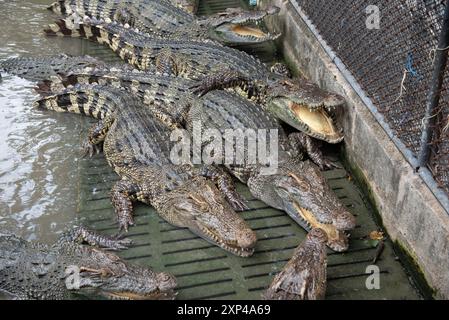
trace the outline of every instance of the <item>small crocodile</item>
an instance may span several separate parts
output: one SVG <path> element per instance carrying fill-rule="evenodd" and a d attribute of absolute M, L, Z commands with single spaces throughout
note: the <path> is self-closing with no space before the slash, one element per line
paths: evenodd
<path fill-rule="evenodd" d="M 160 72 L 201 81 L 195 84 L 191 89 L 202 94 L 214 88 L 239 87 L 249 96 L 253 96 L 261 106 L 278 118 L 313 138 L 308 140 L 307 144 L 320 144 L 315 139 L 320 140 L 330 143 L 338 143 L 344 138 L 343 131 L 329 111 L 342 106 L 345 100 L 341 96 L 321 90 L 318 86 L 304 79 L 290 79 L 270 72 L 264 64 L 254 57 L 244 52 L 212 43 L 208 43 L 184 40 L 169 40 L 146 36 L 138 33 L 131 29 L 124 28 L 117 24 L 97 24 L 87 21 L 74 25 L 72 19 L 64 19 L 46 28 L 46 33 L 50 35 L 58 35 L 77 36 L 90 39 L 97 42 L 106 44 L 123 59 L 141 70 L 148 70 L 155 66 Z M 333 167 L 332 163 L 328 161 L 323 167 Z"/>
<path fill-rule="evenodd" d="M 60 73 L 64 74 L 81 67 L 97 67 L 103 65 L 104 63 L 92 57 L 86 55 L 84 56 L 71 56 L 64 54 L 55 55 L 42 57 L 27 57 L 11 58 L 6 60 L 0 61 L 0 71 L 13 74 L 31 81 L 39 81 L 47 79 Z"/>
<path fill-rule="evenodd" d="M 153 115 L 165 122 L 170 126 L 174 123 L 181 123 L 193 136 L 194 132 L 193 125 L 195 121 L 200 122 L 205 129 L 217 129 L 224 137 L 227 129 L 273 129 L 278 131 L 279 148 L 278 153 L 278 168 L 274 174 L 268 175 L 262 172 L 263 167 L 260 163 L 251 164 L 246 162 L 240 165 L 227 165 L 232 174 L 248 185 L 253 196 L 278 209 L 286 211 L 295 221 L 307 230 L 318 227 L 326 231 L 329 239 L 328 246 L 336 251 L 345 251 L 348 247 L 348 239 L 345 231 L 355 228 L 355 219 L 333 192 L 317 167 L 309 161 L 301 162 L 301 156 L 296 147 L 298 139 L 303 135 L 298 132 L 286 135 L 276 120 L 253 103 L 242 97 L 229 92 L 219 90 L 210 92 L 199 100 L 188 90 L 195 82 L 181 78 L 141 72 L 109 72 L 104 70 L 96 71 L 76 72 L 64 78 L 64 85 L 83 83 L 95 83 L 126 88 L 144 100 L 145 106 Z M 51 88 L 52 84 L 41 84 L 41 89 Z"/>
<path fill-rule="evenodd" d="M 0 289 L 18 299 L 58 300 L 65 299 L 72 299 L 78 296 L 91 296 L 118 299 L 174 299 L 175 295 L 176 279 L 168 273 L 157 273 L 149 268 L 127 263 L 116 255 L 99 248 L 100 247 L 110 250 L 116 250 L 125 249 L 131 242 L 126 239 L 118 239 L 96 234 L 82 227 L 77 227 L 66 233 L 52 246 L 28 242 L 13 235 L 0 234 Z"/>
<path fill-rule="evenodd" d="M 117 89 L 94 86 L 79 86 L 45 98 L 35 102 L 35 106 L 54 111 L 85 114 L 100 120 L 90 130 L 87 145 L 91 147 L 103 143 L 104 153 L 109 164 L 121 178 L 112 188 L 111 197 L 121 229 L 127 231 L 129 225 L 133 225 L 133 208 L 132 201 L 136 200 L 153 206 L 161 217 L 175 226 L 187 228 L 204 239 L 236 255 L 247 257 L 253 253 L 256 240 L 256 235 L 223 197 L 226 196 L 230 203 L 238 209 L 245 209 L 245 205 L 233 188 L 231 177 L 221 169 L 210 166 L 174 165 L 170 157 L 170 129 L 154 118 L 147 108 L 142 107 L 140 100 L 132 97 Z"/>
<path fill-rule="evenodd" d="M 104 1 L 92 0 L 61 0 L 52 4 L 49 9 L 56 13 L 64 16 L 77 15 L 81 17 L 89 17 L 105 22 L 114 21 L 124 26 L 136 28 L 141 32 L 155 36 L 170 38 L 195 39 L 202 40 L 210 39 L 231 46 L 252 44 L 275 40 L 280 34 L 273 35 L 262 30 L 259 25 L 266 17 L 275 15 L 279 12 L 279 8 L 273 6 L 263 10 L 245 11 L 239 8 L 229 8 L 222 12 L 206 17 L 198 18 L 165 0 L 108 0 Z"/>
<path fill-rule="evenodd" d="M 292 257 L 280 273 L 276 275 L 270 286 L 263 294 L 263 298 L 267 300 L 319 300 L 324 299 L 326 290 L 326 271 L 327 263 L 326 244 L 327 238 L 326 233 L 320 229 L 313 229 L 307 236 L 303 243 L 296 248 Z"/>

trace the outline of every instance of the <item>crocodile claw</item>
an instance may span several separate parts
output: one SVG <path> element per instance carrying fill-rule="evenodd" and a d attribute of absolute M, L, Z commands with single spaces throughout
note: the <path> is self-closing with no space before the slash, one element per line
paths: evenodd
<path fill-rule="evenodd" d="M 124 250 L 128 249 L 129 247 L 133 242 L 132 240 L 128 238 L 124 238 L 124 236 L 119 234 L 115 238 L 108 241 L 108 246 L 104 249 L 113 251 Z"/>
<path fill-rule="evenodd" d="M 210 87 L 212 86 L 209 84 L 211 83 L 207 82 L 204 81 L 200 83 L 192 86 L 189 88 L 193 94 L 199 97 L 201 97 L 208 93 L 210 91 L 214 89 Z"/>
<path fill-rule="evenodd" d="M 83 144 L 82 151 L 82 157 L 84 158 L 88 156 L 92 159 L 93 155 L 101 153 L 102 149 L 101 145 L 95 144 L 90 143 L 89 141 L 85 141 Z"/>
<path fill-rule="evenodd" d="M 129 226 L 133 226 L 134 224 L 134 222 L 132 216 L 122 216 L 119 220 L 119 232 L 123 232 L 127 233 L 129 229 Z"/>
<path fill-rule="evenodd" d="M 336 169 L 341 169 L 341 166 L 339 165 L 335 162 L 329 159 L 324 158 L 319 166 L 322 171 Z"/>
<path fill-rule="evenodd" d="M 232 208 L 236 211 L 244 211 L 249 210 L 249 208 L 245 200 L 240 197 L 233 197 L 233 199 L 228 199 L 229 202 Z"/>

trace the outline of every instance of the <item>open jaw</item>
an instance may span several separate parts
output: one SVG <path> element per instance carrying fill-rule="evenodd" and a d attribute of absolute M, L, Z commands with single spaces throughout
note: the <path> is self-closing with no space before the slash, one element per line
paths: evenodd
<path fill-rule="evenodd" d="M 220 38 L 231 43 L 239 44 L 258 43 L 277 39 L 281 34 L 272 34 L 263 30 L 263 29 L 257 26 L 251 25 L 245 25 L 230 23 L 226 23 L 221 25 L 214 30 Z"/>
<path fill-rule="evenodd" d="M 328 247 L 335 251 L 340 252 L 346 251 L 349 247 L 349 243 L 348 239 L 349 235 L 343 230 L 339 230 L 331 223 L 325 223 L 319 222 L 312 212 L 307 209 L 300 206 L 297 202 L 293 202 L 293 206 L 296 214 L 292 214 L 291 212 L 288 212 L 291 217 L 299 224 L 309 231 L 315 228 L 319 228 L 325 231 L 327 235 L 328 239 L 327 243 Z"/>
<path fill-rule="evenodd" d="M 199 227 L 198 230 L 191 230 L 207 241 L 235 255 L 242 257 L 247 257 L 251 256 L 254 252 L 254 247 L 256 243 L 256 237 L 254 233 L 254 240 L 249 241 L 245 246 L 238 244 L 238 241 L 229 241 L 223 240 L 218 236 L 216 232 L 206 227 Z M 253 230 L 249 230 L 250 233 L 253 233 Z"/>
<path fill-rule="evenodd" d="M 231 44 L 238 44 L 259 43 L 274 40 L 280 37 L 280 33 L 273 34 L 268 31 L 263 24 L 264 18 L 277 14 L 278 10 L 272 10 L 252 12 L 253 11 L 245 12 L 236 12 L 234 17 L 232 11 L 228 13 L 223 13 L 224 17 L 220 19 L 220 16 L 217 20 L 221 22 L 215 23 L 214 31 L 220 39 Z M 227 14 L 231 15 L 228 19 L 226 16 Z"/>
<path fill-rule="evenodd" d="M 337 126 L 332 116 L 328 113 L 328 109 L 324 107 L 319 107 L 311 108 L 304 105 L 295 103 L 290 100 L 288 107 L 294 117 L 294 121 L 302 128 L 295 127 L 304 132 L 312 137 L 332 143 L 337 143 L 342 141 L 344 137 L 342 129 Z"/>

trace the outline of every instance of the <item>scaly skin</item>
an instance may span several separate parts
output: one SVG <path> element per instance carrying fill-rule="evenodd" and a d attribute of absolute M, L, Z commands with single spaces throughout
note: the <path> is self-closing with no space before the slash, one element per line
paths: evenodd
<path fill-rule="evenodd" d="M 149 268 L 128 264 L 116 255 L 97 248 L 102 247 L 111 250 L 123 249 L 130 244 L 129 240 L 112 238 L 96 234 L 82 227 L 78 227 L 64 235 L 57 243 L 50 247 L 37 243 L 31 243 L 12 235 L 0 235 L 0 289 L 19 299 L 59 300 L 73 298 L 77 295 L 88 296 L 100 296 L 116 299 L 174 299 L 175 295 L 176 279 L 168 273 L 156 273 Z M 99 247 L 94 247 L 83 245 L 83 241 Z M 76 283 L 77 272 L 79 272 L 79 284 Z"/>
<path fill-rule="evenodd" d="M 191 165 L 173 165 L 170 158 L 170 129 L 154 118 L 147 108 L 143 107 L 141 102 L 116 89 L 99 86 L 80 86 L 45 98 L 36 102 L 36 106 L 54 111 L 87 114 L 100 120 L 94 127 L 89 137 L 89 144 L 94 145 L 103 142 L 104 153 L 109 164 L 122 179 L 112 187 L 111 196 L 121 229 L 127 230 L 129 225 L 133 224 L 132 201 L 137 200 L 153 206 L 161 217 L 173 225 L 186 228 L 214 244 L 236 255 L 247 257 L 253 253 L 257 236 L 231 207 L 214 184 L 216 183 L 233 205 L 244 206 L 237 195 L 224 172 L 209 166 L 195 167 Z"/>
<path fill-rule="evenodd" d="M 230 8 L 224 12 L 203 18 L 198 18 L 165 0 L 108 0 L 104 1 L 94 0 L 61 0 L 51 5 L 48 9 L 65 16 L 75 14 L 81 17 L 91 17 L 103 22 L 114 21 L 124 26 L 129 26 L 149 35 L 171 38 L 193 39 L 202 40 L 210 39 L 230 46 L 260 43 L 276 39 L 280 35 L 272 35 L 261 30 L 258 26 L 265 17 L 275 15 L 279 12 L 279 8 L 271 7 L 265 10 L 252 11 Z"/>
<path fill-rule="evenodd" d="M 323 228 L 329 237 L 328 246 L 336 251 L 345 251 L 348 247 L 348 239 L 345 231 L 355 228 L 355 219 L 338 199 L 329 186 L 317 167 L 308 161 L 302 162 L 294 143 L 297 133 L 292 137 L 287 137 L 278 123 L 258 106 L 239 96 L 225 91 L 211 91 L 200 100 L 187 90 L 195 82 L 180 78 L 140 72 L 108 72 L 103 70 L 82 72 L 70 75 L 64 81 L 65 85 L 80 83 L 99 83 L 126 88 L 143 99 L 146 107 L 157 117 L 163 120 L 161 115 L 171 116 L 172 122 L 182 124 L 194 135 L 193 123 L 198 120 L 204 129 L 216 129 L 224 136 L 227 129 L 277 129 L 279 134 L 278 167 L 274 174 L 267 175 L 262 172 L 262 167 L 259 163 L 252 164 L 245 162 L 241 165 L 228 165 L 233 175 L 248 185 L 252 194 L 269 205 L 285 211 L 299 224 L 307 230 L 314 228 Z M 45 88 L 52 87 L 48 83 Z M 246 151 L 237 149 L 238 152 Z M 160 106 L 154 109 L 154 105 Z"/>
<path fill-rule="evenodd" d="M 332 143 L 339 143 L 344 137 L 341 129 L 328 112 L 344 104 L 344 99 L 339 95 L 326 92 L 304 79 L 290 79 L 270 72 L 262 62 L 244 52 L 210 43 L 181 40 L 167 40 L 149 37 L 115 24 L 97 24 L 89 22 L 74 24 L 71 19 L 62 20 L 46 29 L 46 33 L 50 35 L 60 35 L 84 37 L 107 45 L 123 59 L 141 70 L 147 70 L 156 66 L 158 71 L 190 79 L 202 80 L 191 88 L 196 93 L 202 95 L 215 88 L 239 87 L 246 95 L 251 96 L 260 103 L 262 107 L 279 119 L 284 121 L 313 138 Z"/>
<path fill-rule="evenodd" d="M 292 257 L 280 273 L 276 275 L 273 281 L 267 290 L 263 293 L 263 299 L 270 300 L 319 300 L 324 299 L 326 290 L 326 277 L 327 257 L 325 244 L 327 240 L 326 233 L 320 229 L 313 229 L 307 236 L 305 240 L 295 251 Z"/>
<path fill-rule="evenodd" d="M 67 73 L 81 67 L 91 67 L 104 65 L 103 63 L 93 57 L 85 56 L 74 57 L 63 54 L 58 55 L 34 58 L 36 57 L 27 57 L 13 58 L 1 61 L 0 62 L 0 71 L 16 75 L 31 81 L 39 81 L 47 79 L 60 73 Z"/>

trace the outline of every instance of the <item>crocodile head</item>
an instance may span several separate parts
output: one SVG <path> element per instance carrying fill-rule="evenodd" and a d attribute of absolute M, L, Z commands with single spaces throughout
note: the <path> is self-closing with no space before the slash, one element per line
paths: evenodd
<path fill-rule="evenodd" d="M 148 268 L 142 266 L 128 264 L 116 255 L 112 253 L 90 247 L 83 246 L 82 249 L 75 251 L 82 255 L 82 259 L 70 259 L 75 262 L 65 268 L 65 275 L 76 280 L 75 276 L 79 275 L 79 285 L 74 289 L 78 289 L 75 294 L 85 295 L 84 294 L 100 296 L 110 299 L 137 300 L 172 299 L 176 296 L 174 289 L 176 286 L 176 279 L 170 274 L 163 272 L 156 272 Z M 66 285 L 68 289 L 72 288 L 67 285 L 72 283 L 66 277 Z"/>
<path fill-rule="evenodd" d="M 302 162 L 298 161 L 290 161 L 285 163 L 280 163 L 276 173 L 271 175 L 264 175 L 261 173 L 254 175 L 249 179 L 248 184 L 250 190 L 254 196 L 271 206 L 286 211 L 288 215 L 304 228 L 308 230 L 315 228 L 320 228 L 326 232 L 328 239 L 328 246 L 335 251 L 345 251 L 348 247 L 348 236 L 345 231 L 355 228 L 355 218 L 339 200 L 331 189 L 322 175 L 318 167 L 309 161 Z"/>
<path fill-rule="evenodd" d="M 329 143 L 337 143 L 342 141 L 344 137 L 342 128 L 338 124 L 333 113 L 338 108 L 342 108 L 345 102 L 344 98 L 337 94 L 328 92 L 321 89 L 316 85 L 302 78 L 287 79 L 276 77 L 264 89 L 266 98 L 265 105 L 268 111 L 284 122 L 314 138 L 325 141 Z"/>
<path fill-rule="evenodd" d="M 324 299 L 326 288 L 326 270 L 327 262 L 326 249 L 327 235 L 322 229 L 312 229 L 308 234 L 304 242 L 299 245 L 294 252 L 292 257 L 279 274 L 278 273 L 269 287 L 263 294 L 263 298 L 269 300 L 311 300 Z"/>
<path fill-rule="evenodd" d="M 226 45 L 245 45 L 259 43 L 277 39 L 281 34 L 271 34 L 262 27 L 262 22 L 266 17 L 278 14 L 280 8 L 272 6 L 264 10 L 246 11 L 240 8 L 228 8 L 225 12 L 218 13 L 198 21 L 198 24 L 207 28 L 210 38 Z"/>
<path fill-rule="evenodd" d="M 159 202 L 155 204 L 156 210 L 169 222 L 180 227 L 186 227 L 196 234 L 208 241 L 238 256 L 247 257 L 253 254 L 255 245 L 257 240 L 256 235 L 249 227 L 243 219 L 230 206 L 212 182 L 202 178 L 194 178 L 188 183 L 171 191 Z"/>

